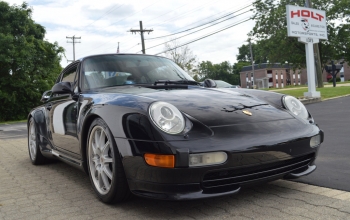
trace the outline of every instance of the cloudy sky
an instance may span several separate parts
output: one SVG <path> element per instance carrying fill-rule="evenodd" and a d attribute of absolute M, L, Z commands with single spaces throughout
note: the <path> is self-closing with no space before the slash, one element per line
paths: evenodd
<path fill-rule="evenodd" d="M 165 50 L 164 43 L 174 38 L 179 38 L 176 43 L 183 44 L 192 41 L 196 41 L 188 45 L 200 62 L 208 60 L 217 63 L 224 61 L 235 62 L 238 49 L 247 39 L 247 35 L 254 25 L 254 21 L 248 19 L 253 15 L 250 11 L 253 0 L 238 1 L 228 0 L 197 0 L 193 1 L 185 0 L 101 0 L 97 1 L 83 0 L 25 0 L 33 9 L 33 19 L 47 29 L 46 39 L 51 42 L 57 41 L 66 51 L 66 56 L 60 64 L 64 67 L 68 64 L 67 60 L 73 59 L 73 47 L 71 43 L 67 43 L 67 36 L 81 37 L 80 43 L 76 43 L 76 59 L 89 55 L 105 53 L 116 53 L 119 41 L 120 53 L 141 53 L 141 38 L 139 34 L 132 34 L 129 29 L 139 29 L 139 21 L 143 22 L 144 29 L 154 29 L 151 33 L 145 35 L 146 54 L 157 54 Z M 4 0 L 11 4 L 22 4 L 22 0 Z M 215 34 L 212 34 L 226 28 L 227 29 Z"/>

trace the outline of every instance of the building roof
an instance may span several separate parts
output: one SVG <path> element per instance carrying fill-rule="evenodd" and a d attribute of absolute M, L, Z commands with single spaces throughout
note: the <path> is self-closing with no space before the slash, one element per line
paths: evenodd
<path fill-rule="evenodd" d="M 282 65 L 279 63 L 263 63 L 261 64 L 255 64 L 254 67 L 255 70 L 262 69 L 273 69 L 280 68 L 289 69 L 292 67 L 288 64 L 282 64 Z M 249 66 L 244 66 L 241 71 L 242 72 L 248 71 L 252 71 L 252 67 L 251 65 Z"/>

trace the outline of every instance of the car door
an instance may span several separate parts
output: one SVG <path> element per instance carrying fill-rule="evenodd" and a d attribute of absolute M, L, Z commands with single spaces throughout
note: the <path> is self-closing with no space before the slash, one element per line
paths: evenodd
<path fill-rule="evenodd" d="M 56 83 L 63 82 L 70 82 L 72 86 L 72 92 L 64 94 L 52 94 L 52 95 L 46 107 L 49 117 L 49 121 L 53 145 L 57 148 L 56 149 L 64 153 L 69 154 L 72 156 L 80 158 L 80 150 L 78 137 L 77 132 L 77 119 L 79 111 L 78 75 L 79 67 L 79 62 L 75 62 L 66 67 L 62 72 Z"/>

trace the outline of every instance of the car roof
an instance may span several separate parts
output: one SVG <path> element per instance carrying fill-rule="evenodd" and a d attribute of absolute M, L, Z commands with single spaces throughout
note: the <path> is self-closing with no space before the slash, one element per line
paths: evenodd
<path fill-rule="evenodd" d="M 156 57 L 165 58 L 170 60 L 169 58 L 161 56 L 154 55 L 144 54 L 127 53 L 126 53 L 108 53 L 104 54 L 101 54 L 89 55 L 78 59 L 81 61 L 82 61 L 87 58 L 100 56 L 113 55 L 130 55 L 145 56 L 149 56 Z"/>

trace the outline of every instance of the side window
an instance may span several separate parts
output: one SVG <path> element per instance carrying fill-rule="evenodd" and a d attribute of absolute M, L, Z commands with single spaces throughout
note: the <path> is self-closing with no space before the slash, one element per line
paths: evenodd
<path fill-rule="evenodd" d="M 76 68 L 76 67 L 69 70 L 63 74 L 61 82 L 69 82 L 74 83 L 76 79 Z"/>
<path fill-rule="evenodd" d="M 78 87 L 77 88 L 78 76 L 79 69 L 78 66 L 79 66 L 78 63 L 76 63 L 68 67 L 64 70 L 62 75 L 61 78 L 60 82 L 70 82 L 72 86 L 73 87 L 75 92 L 77 91 Z"/>

